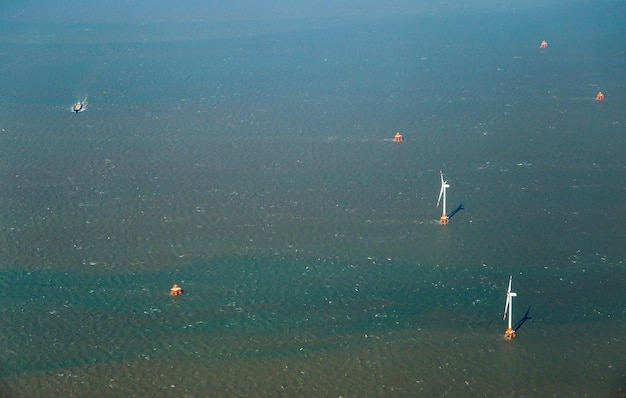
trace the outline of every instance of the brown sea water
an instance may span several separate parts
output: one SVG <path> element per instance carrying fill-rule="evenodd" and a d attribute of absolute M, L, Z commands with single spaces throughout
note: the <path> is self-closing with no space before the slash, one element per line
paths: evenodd
<path fill-rule="evenodd" d="M 301 26 L 270 29 L 251 24 L 243 35 L 189 32 L 177 25 L 147 29 L 179 40 L 117 40 L 120 30 L 89 30 L 88 40 L 33 37 L 15 30 L 0 45 L 3 56 L 0 110 L 0 263 L 3 288 L 0 370 L 2 396 L 621 396 L 625 384 L 624 251 L 625 84 L 624 27 L 612 17 L 590 14 L 586 8 L 555 26 L 527 11 L 459 17 L 429 16 L 318 20 Z M 502 340 L 504 295 L 509 274 L 513 276 L 515 322 L 528 315 L 513 343 Z M 464 204 L 447 227 L 437 224 L 441 209 L 436 207 L 440 167 L 449 181 L 448 211 Z M 71 113 L 72 103 L 86 97 L 86 112 Z M 173 282 L 185 289 L 182 298 L 168 296 Z M 401 145 L 390 141 L 397 130 L 406 136 Z M 593 99 L 600 89 L 607 95 L 603 104 Z M 544 38 L 551 43 L 546 52 L 537 47 Z M 61 32 L 78 29 L 72 25 L 55 27 Z M 131 38 L 142 30 L 130 26 Z"/>

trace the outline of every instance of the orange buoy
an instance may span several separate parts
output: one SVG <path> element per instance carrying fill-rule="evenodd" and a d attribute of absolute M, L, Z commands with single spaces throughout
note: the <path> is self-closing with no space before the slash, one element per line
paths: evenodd
<path fill-rule="evenodd" d="M 403 140 L 403 135 L 398 132 L 397 132 L 394 137 L 394 142 L 402 142 Z"/>
<path fill-rule="evenodd" d="M 541 50 L 542 49 L 544 49 L 548 48 L 548 43 L 544 40 L 543 40 L 540 45 Z"/>
<path fill-rule="evenodd" d="M 598 92 L 597 97 L 596 95 L 596 100 L 599 101 L 604 101 L 605 98 L 603 93 L 602 92 Z"/>
<path fill-rule="evenodd" d="M 180 287 L 176 284 L 174 284 L 171 289 L 171 295 L 175 296 L 178 295 L 182 295 L 183 292 L 181 287 Z"/>

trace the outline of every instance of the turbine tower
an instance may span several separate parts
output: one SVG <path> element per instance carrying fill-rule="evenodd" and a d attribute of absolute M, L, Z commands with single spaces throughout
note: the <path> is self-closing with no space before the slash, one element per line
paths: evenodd
<path fill-rule="evenodd" d="M 441 200 L 443 197 L 442 208 L 442 215 L 440 218 L 440 224 L 446 224 L 449 222 L 449 218 L 446 212 L 446 189 L 450 187 L 450 186 L 444 179 L 443 175 L 442 170 L 440 170 L 441 186 L 441 188 L 439 196 L 437 203 L 437 207 L 438 207 Z"/>
<path fill-rule="evenodd" d="M 512 280 L 512 276 L 510 276 L 509 284 L 508 286 L 504 311 L 503 320 L 507 318 L 507 310 L 508 312 L 508 327 L 503 337 L 507 340 L 511 340 L 515 338 L 517 333 L 513 330 L 512 325 L 512 298 L 517 296 L 517 294 L 511 291 Z"/>

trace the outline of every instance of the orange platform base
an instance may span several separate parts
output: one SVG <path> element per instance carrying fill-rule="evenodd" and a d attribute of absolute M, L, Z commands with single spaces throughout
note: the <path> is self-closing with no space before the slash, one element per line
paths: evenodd
<path fill-rule="evenodd" d="M 181 288 L 176 284 L 174 284 L 171 289 L 171 295 L 173 296 L 182 295 L 183 292 Z"/>
<path fill-rule="evenodd" d="M 515 338 L 516 337 L 516 333 L 513 329 L 509 328 L 505 331 L 504 338 L 507 340 L 511 340 Z"/>

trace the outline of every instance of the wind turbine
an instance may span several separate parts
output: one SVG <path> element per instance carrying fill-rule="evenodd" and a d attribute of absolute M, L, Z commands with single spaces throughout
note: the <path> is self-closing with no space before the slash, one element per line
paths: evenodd
<path fill-rule="evenodd" d="M 446 189 L 450 187 L 444 179 L 443 175 L 442 170 L 440 170 L 441 186 L 441 188 L 439 196 L 437 203 L 437 207 L 438 207 L 441 200 L 443 197 L 442 215 L 440 218 L 440 224 L 446 224 L 449 222 L 449 218 L 446 212 Z"/>
<path fill-rule="evenodd" d="M 511 291 L 512 280 L 512 276 L 510 276 L 509 284 L 508 286 L 505 306 L 504 310 L 503 321 L 507 316 L 507 310 L 508 312 L 508 327 L 504 335 L 505 340 L 510 340 L 516 337 L 516 333 L 512 326 L 512 298 L 517 296 L 517 294 Z"/>

